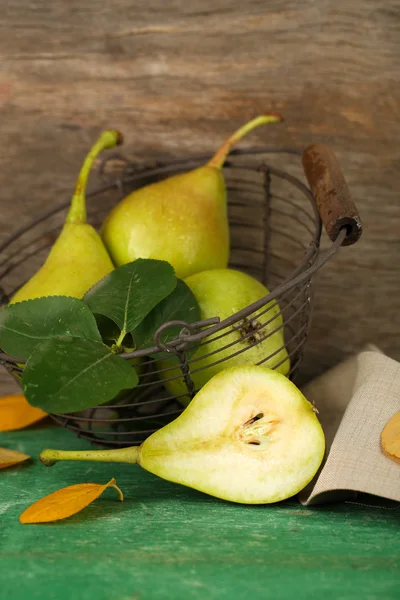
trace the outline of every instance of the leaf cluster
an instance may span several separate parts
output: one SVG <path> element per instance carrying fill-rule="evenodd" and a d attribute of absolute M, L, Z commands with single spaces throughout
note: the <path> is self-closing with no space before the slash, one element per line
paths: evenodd
<path fill-rule="evenodd" d="M 154 336 L 160 325 L 171 320 L 190 322 L 199 321 L 200 311 L 196 299 L 186 284 L 177 278 L 171 265 L 165 261 L 149 259 L 138 259 L 112 271 L 87 292 L 82 300 L 66 296 L 43 297 L 9 305 L 0 311 L 0 349 L 24 362 L 22 381 L 23 390 L 28 403 L 48 413 L 70 413 L 110 402 L 120 391 L 134 388 L 138 383 L 137 365 L 122 357 L 122 353 L 154 346 Z M 180 327 L 166 330 L 162 342 L 168 342 L 178 334 Z"/>

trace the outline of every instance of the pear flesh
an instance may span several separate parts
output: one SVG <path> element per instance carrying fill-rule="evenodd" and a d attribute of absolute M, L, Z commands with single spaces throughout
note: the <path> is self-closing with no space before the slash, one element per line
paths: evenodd
<path fill-rule="evenodd" d="M 295 495 L 309 483 L 317 471 L 323 459 L 325 447 L 324 435 L 313 408 L 292 382 L 283 375 L 263 367 L 243 366 L 223 371 L 205 385 L 192 402 L 176 420 L 150 436 L 142 446 L 139 463 L 147 470 L 162 478 L 191 487 L 216 497 L 234 502 L 252 504 L 277 502 Z"/>
<path fill-rule="evenodd" d="M 284 341 L 283 322 L 278 303 L 274 300 L 243 322 L 231 327 L 231 333 L 217 339 L 225 330 L 210 336 L 210 342 L 207 337 L 191 358 L 190 368 L 195 390 L 199 390 L 215 375 L 224 369 L 235 366 L 256 364 L 272 355 L 263 365 L 286 375 L 290 369 L 290 362 Z M 199 303 L 202 320 L 218 316 L 223 320 L 269 294 L 269 290 L 257 280 L 242 272 L 232 269 L 217 269 L 195 274 L 185 280 Z M 160 379 L 177 377 L 164 384 L 170 394 L 177 397 L 184 404 L 188 404 L 187 388 L 180 371 L 178 358 L 172 356 L 157 362 Z M 258 318 L 257 314 L 269 308 L 266 312 Z M 243 351 L 235 356 L 229 357 L 239 351 Z M 263 340 L 262 338 L 275 331 Z"/>
<path fill-rule="evenodd" d="M 204 270 L 227 267 L 229 255 L 229 233 L 225 183 L 221 168 L 232 146 L 251 130 L 260 125 L 277 122 L 283 119 L 277 114 L 268 114 L 259 116 L 245 124 L 229 138 L 225 142 L 210 161 L 205 165 L 183 174 L 176 175 L 134 191 L 115 206 L 106 219 L 101 230 L 102 238 L 116 266 L 142 258 L 165 259 L 174 267 L 177 277 L 184 278 Z"/>
<path fill-rule="evenodd" d="M 265 504 L 277 502 L 296 495 L 313 479 L 323 460 L 325 448 L 324 434 L 312 405 L 284 375 L 263 367 L 243 366 L 225 370 L 208 382 L 179 417 L 150 436 L 141 446 L 114 450 L 80 451 L 75 452 L 46 450 L 41 453 L 41 461 L 49 465 L 59 460 L 83 460 L 140 464 L 146 470 L 162 478 L 231 502 L 250 504 Z"/>

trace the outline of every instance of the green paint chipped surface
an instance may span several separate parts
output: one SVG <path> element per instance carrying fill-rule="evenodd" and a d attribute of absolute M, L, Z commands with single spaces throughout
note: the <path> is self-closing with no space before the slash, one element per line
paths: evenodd
<path fill-rule="evenodd" d="M 0 434 L 0 446 L 16 449 L 34 457 L 34 462 L 0 472 L 0 598 L 18 600 L 181 600 L 313 599 L 336 600 L 394 600 L 400 596 L 400 511 L 346 504 L 315 508 L 303 508 L 293 500 L 274 506 L 242 506 L 223 502 L 156 478 L 136 466 L 112 464 L 60 463 L 51 468 L 43 467 L 37 459 L 42 448 L 82 449 L 91 447 L 63 429 L 41 426 L 16 433 Z M 62 522 L 44 525 L 21 525 L 18 520 L 20 513 L 34 501 L 64 486 L 91 481 L 103 484 L 114 476 L 125 495 L 125 503 L 117 502 L 111 489 L 81 513 Z"/>

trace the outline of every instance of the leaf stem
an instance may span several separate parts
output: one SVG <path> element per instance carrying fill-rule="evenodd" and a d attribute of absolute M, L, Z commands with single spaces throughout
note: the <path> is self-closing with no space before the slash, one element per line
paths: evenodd
<path fill-rule="evenodd" d="M 122 345 L 122 343 L 127 333 L 125 329 L 123 328 L 117 340 L 116 341 L 116 345 L 118 349 L 121 349 Z"/>
<path fill-rule="evenodd" d="M 124 501 L 124 495 L 122 491 L 118 486 L 116 483 L 116 482 L 115 478 L 112 478 L 111 483 L 110 481 L 109 487 L 112 487 L 117 490 L 119 500 L 122 502 Z"/>

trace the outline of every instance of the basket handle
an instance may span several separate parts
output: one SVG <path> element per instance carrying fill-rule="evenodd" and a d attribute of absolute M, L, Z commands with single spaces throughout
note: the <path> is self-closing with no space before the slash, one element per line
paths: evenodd
<path fill-rule="evenodd" d="M 345 228 L 347 233 L 342 245 L 352 245 L 360 238 L 362 231 L 362 224 L 355 204 L 351 197 L 349 190 L 337 158 L 329 147 L 321 143 L 314 143 L 306 148 L 302 156 L 303 168 L 312 192 L 317 204 L 318 210 L 327 233 L 331 240 L 335 241 L 341 229 Z"/>

